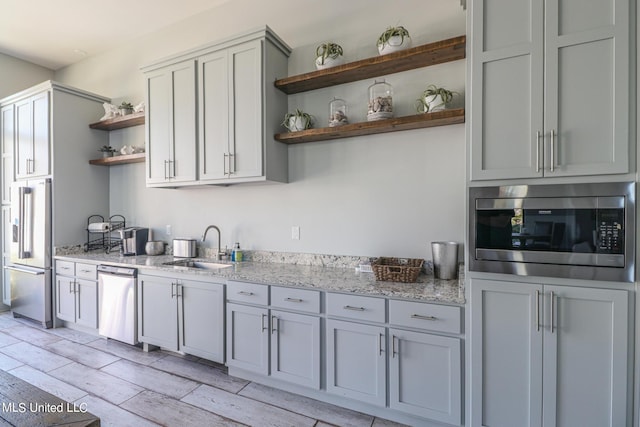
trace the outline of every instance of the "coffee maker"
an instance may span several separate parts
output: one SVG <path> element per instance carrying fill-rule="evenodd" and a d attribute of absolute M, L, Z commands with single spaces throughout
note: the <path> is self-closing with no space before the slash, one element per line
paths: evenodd
<path fill-rule="evenodd" d="M 148 235 L 149 229 L 141 227 L 128 227 L 123 229 L 119 230 L 121 243 L 120 244 L 120 254 L 123 256 L 130 256 L 145 255 L 145 246 L 148 240 Z"/>

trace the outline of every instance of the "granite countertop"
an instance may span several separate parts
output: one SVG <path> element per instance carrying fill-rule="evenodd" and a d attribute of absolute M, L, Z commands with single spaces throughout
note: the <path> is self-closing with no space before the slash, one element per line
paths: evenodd
<path fill-rule="evenodd" d="M 102 252 L 56 255 L 54 259 L 92 263 L 97 264 L 104 263 L 112 265 L 135 267 L 146 270 L 154 270 L 194 275 L 194 280 L 198 276 L 212 277 L 222 281 L 233 280 L 264 284 L 306 288 L 364 295 L 380 296 L 429 302 L 437 302 L 461 305 L 465 303 L 463 268 L 460 269 L 460 278 L 455 280 L 440 280 L 426 274 L 421 274 L 416 283 L 409 283 L 376 281 L 374 273 L 356 273 L 354 268 L 348 268 L 293 264 L 278 262 L 256 262 L 250 261 L 235 263 L 228 262 L 232 267 L 211 270 L 163 265 L 165 263 L 179 260 L 169 255 L 124 257 L 117 254 L 106 254 Z M 209 261 L 213 259 L 194 258 Z"/>

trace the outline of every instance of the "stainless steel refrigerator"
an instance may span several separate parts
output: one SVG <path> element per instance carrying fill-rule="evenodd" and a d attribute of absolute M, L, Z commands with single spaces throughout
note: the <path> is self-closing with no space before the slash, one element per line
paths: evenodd
<path fill-rule="evenodd" d="M 52 327 L 52 249 L 51 182 L 50 178 L 44 179 L 14 182 L 11 187 L 11 210 L 10 214 L 11 222 L 10 231 L 11 235 L 10 258 L 10 263 L 5 267 L 9 272 L 11 291 L 11 306 L 14 316 L 22 316 L 41 322 L 46 329 Z"/>

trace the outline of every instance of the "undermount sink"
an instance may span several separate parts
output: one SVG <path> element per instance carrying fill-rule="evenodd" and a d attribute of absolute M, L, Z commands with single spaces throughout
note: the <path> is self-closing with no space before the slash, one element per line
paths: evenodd
<path fill-rule="evenodd" d="M 232 264 L 219 263 L 213 261 L 191 260 L 179 260 L 175 261 L 163 263 L 163 265 L 179 267 L 183 267 L 201 269 L 210 270 L 214 270 L 226 268 L 232 266 Z"/>

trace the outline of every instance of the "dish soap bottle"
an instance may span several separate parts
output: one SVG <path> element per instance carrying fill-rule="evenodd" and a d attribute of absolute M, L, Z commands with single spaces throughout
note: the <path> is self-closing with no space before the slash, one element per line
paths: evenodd
<path fill-rule="evenodd" d="M 239 242 L 236 242 L 233 250 L 231 256 L 231 260 L 234 262 L 241 262 L 243 258 L 243 255 L 239 245 Z"/>

